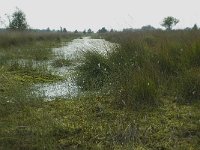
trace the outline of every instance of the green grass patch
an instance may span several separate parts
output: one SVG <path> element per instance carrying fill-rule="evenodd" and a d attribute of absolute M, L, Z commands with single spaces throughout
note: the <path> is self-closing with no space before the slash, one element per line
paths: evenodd
<path fill-rule="evenodd" d="M 43 104 L 39 107 L 34 108 L 30 107 L 13 114 L 6 118 L 1 118 L 4 124 L 1 129 L 1 135 L 0 144 L 2 149 L 12 149 L 16 148 L 23 149 L 39 149 L 42 147 L 46 147 L 49 149 L 129 149 L 182 149 L 187 148 L 194 149 L 198 149 L 200 132 L 199 123 L 200 116 L 199 111 L 199 104 L 195 103 L 191 105 L 181 105 L 171 102 L 170 98 L 163 99 L 163 105 L 157 109 L 145 109 L 134 111 L 130 111 L 126 109 L 117 109 L 112 106 L 112 99 L 102 96 L 95 96 L 91 96 L 71 101 L 61 100 L 54 101 Z M 9 122 L 9 127 L 5 124 Z"/>

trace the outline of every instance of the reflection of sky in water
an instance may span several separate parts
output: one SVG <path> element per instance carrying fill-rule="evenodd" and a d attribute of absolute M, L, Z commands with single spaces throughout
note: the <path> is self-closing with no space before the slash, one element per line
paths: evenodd
<path fill-rule="evenodd" d="M 55 48 L 54 51 L 57 55 L 57 57 L 63 56 L 62 57 L 71 59 L 76 58 L 80 56 L 80 53 L 90 50 L 94 50 L 103 53 L 105 53 L 110 50 L 113 45 L 113 44 L 109 42 L 104 40 L 105 39 L 96 39 L 85 38 L 81 39 L 76 39 L 69 43 L 67 45 L 60 48 Z"/>
<path fill-rule="evenodd" d="M 47 97 L 48 99 L 52 99 L 58 97 L 70 97 L 68 98 L 76 96 L 78 93 L 78 89 L 77 87 L 73 82 L 69 81 L 63 81 L 61 82 L 45 84 L 39 84 L 35 86 L 36 90 L 37 88 L 38 90 L 37 94 L 41 95 L 43 97 Z"/>
<path fill-rule="evenodd" d="M 79 91 L 77 86 L 72 78 L 72 74 L 74 71 L 74 69 L 77 64 L 67 67 L 55 68 L 50 65 L 52 63 L 49 63 L 48 69 L 54 74 L 62 76 L 66 76 L 67 79 L 65 81 L 54 83 L 38 84 L 34 86 L 34 89 L 38 89 L 36 93 L 42 97 L 46 97 L 48 99 L 54 99 L 58 97 L 73 97 L 77 95 Z M 80 39 L 76 39 L 64 46 L 60 48 L 54 48 L 53 50 L 56 56 L 56 59 L 63 58 L 72 59 L 76 59 L 76 63 L 78 63 L 78 59 L 82 52 L 84 52 L 88 50 L 93 50 L 106 54 L 106 52 L 110 50 L 113 45 L 113 44 L 102 39 L 92 39 L 85 37 L 87 38 Z"/>

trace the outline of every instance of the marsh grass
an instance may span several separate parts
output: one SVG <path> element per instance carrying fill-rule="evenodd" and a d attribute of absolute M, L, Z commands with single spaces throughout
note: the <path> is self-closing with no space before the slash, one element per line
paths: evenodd
<path fill-rule="evenodd" d="M 198 101 L 200 98 L 200 73 L 199 69 L 195 69 L 197 68 L 189 70 L 183 74 L 180 78 L 180 82 L 181 81 L 178 85 L 180 97 L 178 100 L 179 102 L 186 103 L 192 103 L 194 101 Z"/>
<path fill-rule="evenodd" d="M 51 82 L 57 80 L 61 80 L 61 78 L 57 76 L 51 74 L 48 70 L 48 61 L 52 59 L 53 55 L 52 48 L 61 46 L 63 42 L 69 41 L 77 36 L 69 33 L 63 33 L 43 32 L 45 33 L 37 32 L 1 32 L 0 35 L 0 66 L 6 68 L 7 71 L 10 72 L 15 75 L 16 78 L 24 82 Z"/>
<path fill-rule="evenodd" d="M 51 50 L 52 48 L 61 46 L 62 42 L 70 40 L 74 38 L 74 36 L 70 35 L 54 33 L 33 33 L 7 32 L 5 33 L 0 33 L 0 138 L 0 149 L 56 149 L 56 144 L 53 134 L 49 134 L 51 130 L 55 130 L 59 126 L 48 112 L 39 111 L 39 109 L 44 107 L 44 99 L 38 98 L 38 95 L 32 91 L 31 87 L 34 83 L 53 82 L 58 80 L 62 80 L 62 78 L 58 76 L 51 74 L 48 69 L 48 62 L 52 57 L 53 55 Z"/>
<path fill-rule="evenodd" d="M 13 113 L 17 113 L 19 109 L 25 108 L 32 105 L 36 105 L 39 104 L 37 100 L 34 96 L 34 95 L 29 88 L 30 84 L 30 82 L 25 82 L 16 78 L 16 75 L 11 74 L 13 73 L 8 72 L 4 69 L 1 69 L 0 72 L 0 80 L 1 84 L 0 88 L 1 110 L 1 117 L 4 117 L 8 115 Z"/>
<path fill-rule="evenodd" d="M 85 59 L 78 69 L 80 79 L 87 77 L 92 80 L 89 82 L 87 90 L 95 89 L 93 85 L 99 85 L 101 82 L 100 91 L 108 97 L 97 97 L 89 102 L 85 101 L 81 98 L 79 104 L 88 105 L 84 110 L 82 106 L 80 110 L 86 113 L 91 112 L 90 120 L 88 114 L 83 120 L 85 126 L 77 127 L 80 132 L 77 133 L 79 137 L 83 134 L 83 139 L 76 140 L 77 135 L 71 136 L 76 139 L 70 147 L 92 148 L 126 149 L 196 149 L 198 147 L 200 131 L 199 126 L 199 121 L 200 115 L 198 111 L 199 107 L 200 94 L 199 83 L 199 50 L 198 45 L 200 37 L 199 31 L 193 33 L 186 31 L 175 31 L 171 32 L 155 31 L 157 32 L 111 33 L 99 35 L 112 42 L 118 43 L 121 45 L 114 49 L 106 56 L 92 52 L 88 52 L 93 55 L 85 56 Z M 103 73 L 96 71 L 97 67 L 100 62 L 109 70 L 105 77 Z M 71 140 L 66 138 L 63 141 L 68 147 Z M 84 88 L 85 84 L 79 84 Z M 102 82 L 99 78 L 107 82 Z M 80 129 L 84 128 L 84 132 Z"/>
<path fill-rule="evenodd" d="M 85 51 L 83 58 L 84 56 L 83 64 L 77 67 L 77 75 L 78 73 L 77 80 L 77 84 L 84 90 L 98 90 L 102 88 L 108 77 L 110 70 L 108 62 L 106 57 L 105 56 L 100 54 L 96 51 L 87 51 L 86 53 Z"/>
<path fill-rule="evenodd" d="M 194 99 L 189 91 L 195 88 L 194 98 L 199 99 L 198 79 L 199 69 L 199 44 L 200 35 L 198 31 L 194 33 L 189 31 L 176 31 L 170 32 L 156 31 L 154 32 L 120 32 L 101 34 L 104 38 L 112 42 L 119 43 L 120 47 L 116 47 L 106 56 L 102 55 L 96 52 L 89 52 L 85 57 L 84 63 L 78 68 L 78 84 L 83 87 L 88 87 L 84 90 L 98 89 L 94 86 L 97 86 L 101 90 L 105 88 L 112 93 L 111 95 L 115 97 L 117 105 L 121 107 L 124 105 L 127 107 L 138 108 L 141 106 L 158 106 L 160 102 L 160 98 L 163 96 L 178 96 L 181 92 L 183 98 L 187 92 L 191 96 L 187 97 L 191 100 Z M 186 70 L 196 70 L 196 73 L 188 72 Z M 102 63 L 102 68 L 97 66 Z"/>
<path fill-rule="evenodd" d="M 0 76 L 0 96 L 1 100 L 0 107 L 0 149 L 89 149 L 185 149 L 199 149 L 200 138 L 199 89 L 199 73 L 198 45 L 200 37 L 199 31 L 194 32 L 186 31 L 171 31 L 169 32 L 159 31 L 153 32 L 124 32 L 101 34 L 100 36 L 112 42 L 119 43 L 119 47 L 115 48 L 105 56 L 94 51 L 85 53 L 85 56 L 77 70 L 78 75 L 77 80 L 80 86 L 90 94 L 74 98 L 73 100 L 63 99 L 58 99 L 50 102 L 46 102 L 42 99 L 36 98 L 27 87 L 28 82 L 27 78 L 22 78 L 23 74 L 28 74 L 32 78 L 39 67 L 35 71 L 32 63 L 22 66 L 14 61 L 11 71 L 5 58 L 1 63 Z M 11 58 L 23 58 L 18 56 Z M 45 73 L 45 69 L 39 73 Z M 11 56 L 12 53 L 6 56 Z M 25 55 L 20 55 L 26 58 Z"/>
<path fill-rule="evenodd" d="M 31 59 L 39 61 L 48 60 L 53 57 L 52 53 L 51 48 L 55 46 L 54 45 L 56 46 L 55 41 L 53 42 L 47 41 L 43 42 L 41 41 L 39 42 L 33 43 L 29 45 L 20 46 L 12 47 L 2 48 L 1 46 L 0 50 L 2 54 L 1 59 L 9 60 L 20 59 Z M 58 47 L 58 42 L 57 45 Z M 53 43 L 55 44 L 52 44 Z"/>
<path fill-rule="evenodd" d="M 54 41 L 59 42 L 64 39 L 70 40 L 77 36 L 77 35 L 69 33 L 50 32 L 18 32 L 10 31 L 0 32 L 0 47 L 4 48 L 11 47 L 22 46 L 29 45 L 33 43 L 35 43 L 39 41 Z"/>
<path fill-rule="evenodd" d="M 13 122 L 9 122 L 9 126 L 5 125 L 1 133 L 3 138 L 0 138 L 1 148 L 6 149 L 31 149 L 42 149 L 46 148 L 51 149 L 134 149 L 183 149 L 189 147 L 192 149 L 198 149 L 199 135 L 199 130 L 198 121 L 199 117 L 198 113 L 199 107 L 199 103 L 194 103 L 190 105 L 180 105 L 176 103 L 173 103 L 169 97 L 165 99 L 163 106 L 159 109 L 143 109 L 135 111 L 130 111 L 126 109 L 119 109 L 113 108 L 110 97 L 104 96 L 99 96 L 91 95 L 74 100 L 59 100 L 41 104 L 40 106 L 30 107 L 18 113 L 13 114 L 6 118 L 8 122 L 12 118 Z"/>
<path fill-rule="evenodd" d="M 52 63 L 52 67 L 53 66 L 57 68 L 60 67 L 66 67 L 72 65 L 72 60 L 68 59 L 61 58 L 56 60 Z"/>
<path fill-rule="evenodd" d="M 22 81 L 23 82 L 37 83 L 40 82 L 44 83 L 45 82 L 52 82 L 62 80 L 62 78 L 58 76 L 54 75 L 47 69 L 48 67 L 48 65 L 44 63 L 44 64 L 37 65 L 34 61 L 30 61 L 23 63 L 25 64 L 21 64 L 17 61 L 13 61 L 15 62 L 11 62 L 9 66 L 7 67 L 7 71 L 8 71 L 15 75 L 15 78 Z"/>

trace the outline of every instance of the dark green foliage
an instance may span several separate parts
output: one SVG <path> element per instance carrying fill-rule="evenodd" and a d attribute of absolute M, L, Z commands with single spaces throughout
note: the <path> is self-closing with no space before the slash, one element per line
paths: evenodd
<path fill-rule="evenodd" d="M 200 67 L 200 42 L 198 41 L 199 42 L 195 43 L 191 50 L 188 52 L 188 56 L 190 65 L 191 65 L 195 67 Z"/>
<path fill-rule="evenodd" d="M 198 27 L 197 24 L 194 24 L 193 28 L 192 26 L 192 30 L 196 31 L 197 29 L 198 31 Z"/>
<path fill-rule="evenodd" d="M 110 62 L 111 60 L 112 67 L 111 78 L 110 83 L 111 81 L 111 88 L 112 94 L 116 97 L 116 101 L 119 105 L 123 106 L 124 105 L 127 107 L 134 108 L 149 105 L 153 105 L 156 103 L 157 97 L 156 88 L 153 77 L 148 75 L 148 71 L 146 71 L 146 67 L 149 66 L 150 57 L 144 46 L 139 44 L 139 41 L 135 42 L 136 41 L 132 42 L 131 41 L 127 42 L 122 43 L 120 48 L 116 49 L 116 50 L 108 56 Z"/>
<path fill-rule="evenodd" d="M 179 20 L 171 16 L 164 18 L 163 22 L 164 23 L 160 24 L 168 30 L 171 30 L 173 26 L 175 26 L 178 22 L 179 24 Z"/>
<path fill-rule="evenodd" d="M 158 97 L 157 96 L 157 89 L 155 84 L 152 80 L 147 78 L 147 77 L 144 76 L 146 75 L 139 74 L 138 77 L 135 77 L 135 83 L 136 81 L 135 85 L 133 93 L 134 93 L 134 104 L 135 102 L 134 106 L 136 107 L 139 106 L 139 107 L 144 105 L 151 106 L 155 106 Z"/>
<path fill-rule="evenodd" d="M 160 52 L 156 55 L 154 59 L 155 63 L 157 63 L 159 69 L 162 74 L 169 75 L 176 75 L 180 73 L 183 68 L 184 70 L 184 64 L 182 64 L 181 55 L 182 55 L 181 48 L 180 49 L 178 45 L 175 46 L 177 47 L 171 46 L 169 44 L 168 48 L 163 49 L 165 50 L 160 50 Z"/>
<path fill-rule="evenodd" d="M 77 73 L 78 75 L 77 80 L 77 84 L 84 90 L 96 90 L 102 88 L 102 87 L 106 81 L 110 71 L 110 68 L 107 60 L 106 57 L 102 55 L 95 51 L 89 51 L 84 54 L 84 59 L 83 64 L 80 65 L 77 69 Z"/>
<path fill-rule="evenodd" d="M 88 29 L 87 33 L 90 34 L 94 32 L 90 29 Z"/>
<path fill-rule="evenodd" d="M 123 78 L 120 78 L 122 79 L 117 81 L 116 80 L 117 84 L 113 83 L 112 85 L 114 86 L 113 93 L 112 93 L 115 97 L 116 102 L 120 108 L 121 107 L 125 106 L 127 108 L 135 109 L 145 107 L 156 106 L 158 103 L 158 97 L 157 88 L 155 82 L 144 73 L 140 73 L 136 72 L 131 74 L 133 75 L 132 76 L 124 74 Z"/>
<path fill-rule="evenodd" d="M 26 17 L 24 13 L 24 12 L 17 8 L 17 9 L 12 15 L 12 17 L 9 21 L 9 29 L 12 30 L 23 31 L 27 29 L 28 29 L 28 25 L 26 21 Z"/>
<path fill-rule="evenodd" d="M 184 102 L 192 103 L 193 101 L 200 100 L 200 70 L 198 69 L 194 69 L 190 70 L 185 73 L 184 74 L 181 78 L 179 85 L 180 83 L 180 96 L 181 96 L 180 100 L 182 100 Z"/>
<path fill-rule="evenodd" d="M 99 33 L 104 33 L 108 32 L 106 28 L 104 27 L 101 28 L 103 29 L 99 29 L 98 32 Z"/>

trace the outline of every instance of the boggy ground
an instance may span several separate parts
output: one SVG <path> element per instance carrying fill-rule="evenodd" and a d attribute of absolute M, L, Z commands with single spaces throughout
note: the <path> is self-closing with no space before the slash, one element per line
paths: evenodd
<path fill-rule="evenodd" d="M 40 82 L 49 82 L 61 79 L 45 70 L 32 67 L 22 67 L 18 64 L 14 67 L 8 63 L 2 61 L 0 71 L 0 145 L 0 149 L 61 149 L 170 149 L 199 149 L 200 139 L 200 121 L 199 84 L 200 80 L 199 75 L 199 47 L 200 35 L 198 31 L 180 31 L 162 32 L 113 33 L 101 35 L 101 37 L 121 45 L 105 56 L 96 52 L 90 52 L 86 53 L 82 64 L 77 69 L 78 76 L 77 82 L 87 94 L 72 100 L 58 98 L 54 101 L 46 102 L 42 98 L 38 98 L 28 90 L 27 86 L 31 83 Z M 49 55 L 44 51 L 47 60 L 51 55 L 48 50 Z M 14 52 L 1 56 L 10 56 Z M 1 51 L 1 55 L 6 53 Z M 19 55 L 24 57 L 28 55 Z M 53 46 L 46 46 L 50 48 Z"/>
<path fill-rule="evenodd" d="M 164 104 L 156 109 L 152 108 L 148 108 L 137 111 L 117 108 L 113 107 L 112 100 L 106 96 L 85 96 L 87 97 L 75 100 L 58 100 L 44 103 L 42 102 L 32 105 L 20 106 L 17 111 L 12 112 L 8 115 L 1 116 L 1 148 L 4 149 L 193 149 L 195 150 L 199 148 L 199 122 L 200 116 L 199 111 L 200 103 L 195 103 L 191 105 L 180 105 L 174 102 L 168 97 L 163 98 Z"/>

